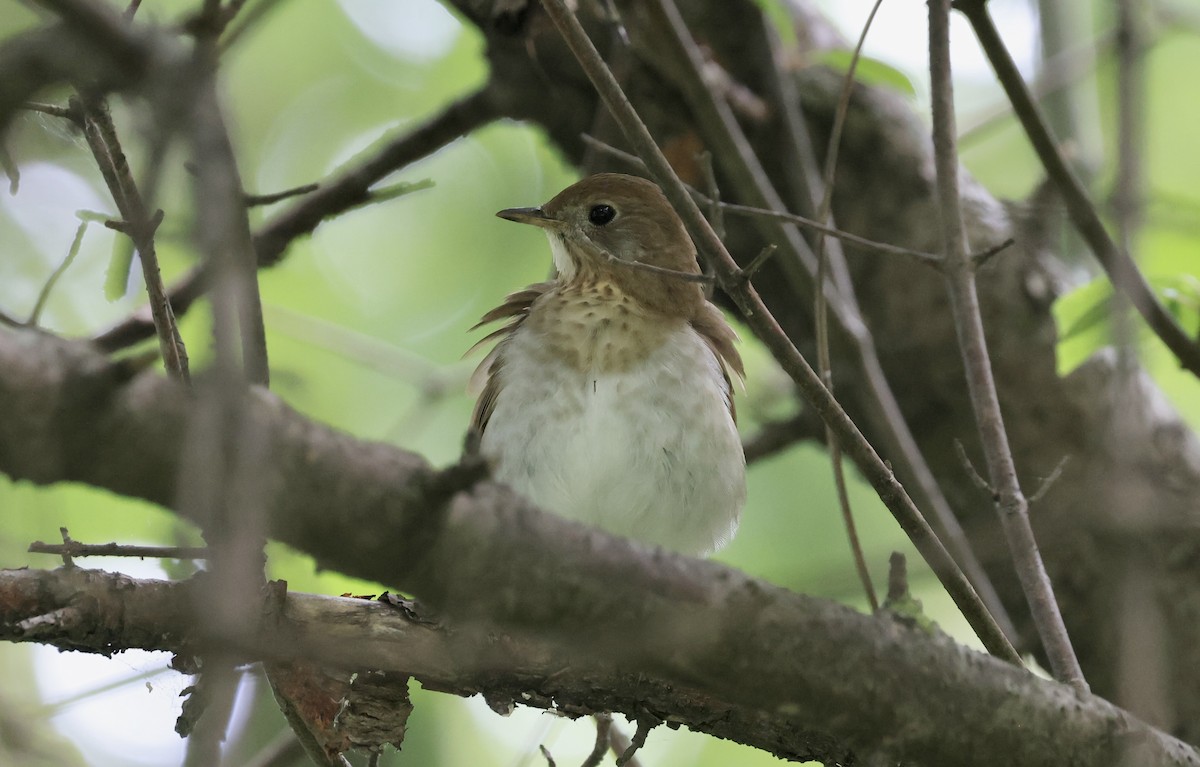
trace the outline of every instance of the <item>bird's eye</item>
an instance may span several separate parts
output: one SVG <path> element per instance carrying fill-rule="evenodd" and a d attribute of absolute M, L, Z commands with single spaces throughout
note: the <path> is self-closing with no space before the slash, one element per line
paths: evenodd
<path fill-rule="evenodd" d="M 600 204 L 591 208 L 588 218 L 591 223 L 598 226 L 606 225 L 614 219 L 616 212 L 612 206 L 605 204 Z"/>

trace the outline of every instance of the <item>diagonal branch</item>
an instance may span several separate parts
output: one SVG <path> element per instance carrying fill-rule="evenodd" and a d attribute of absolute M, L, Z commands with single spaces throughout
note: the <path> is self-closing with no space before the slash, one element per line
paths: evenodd
<path fill-rule="evenodd" d="M 877 426 L 885 453 L 897 464 L 923 502 L 933 513 L 958 565 L 963 568 L 987 609 L 1010 642 L 1017 635 L 993 587 L 920 450 L 882 368 L 872 334 L 868 330 L 858 304 L 847 263 L 839 252 L 830 251 L 828 280 L 820 278 L 820 261 L 792 227 L 784 226 L 779 219 L 761 223 L 761 234 L 769 241 L 781 244 L 791 257 L 782 259 L 784 266 L 797 273 L 796 295 L 816 295 L 811 286 L 820 284 L 830 312 L 824 313 L 831 321 L 837 343 L 848 348 L 854 379 L 861 381 L 869 405 L 871 422 Z M 704 130 L 705 139 L 715 144 L 717 157 L 725 160 L 725 168 L 734 180 L 735 192 L 756 205 L 782 214 L 786 208 L 749 140 L 726 104 L 716 99 L 702 77 L 698 47 L 674 4 L 658 0 L 649 4 L 652 26 L 657 27 L 656 44 L 672 52 L 668 58 L 676 64 L 678 82 Z"/>
<path fill-rule="evenodd" d="M 436 115 L 415 128 L 398 132 L 377 149 L 320 184 L 319 189 L 297 201 L 265 224 L 253 235 L 258 268 L 270 267 L 279 262 L 288 246 L 296 239 L 309 235 L 324 221 L 373 201 L 371 187 L 391 173 L 434 152 L 462 136 L 497 117 L 497 108 L 490 84 L 452 103 Z M 144 313 L 139 312 L 95 336 L 93 340 L 102 349 L 113 351 L 128 347 L 151 336 L 154 328 Z M 207 271 L 197 267 L 169 289 L 169 295 L 176 314 L 181 316 L 207 289 Z"/>
<path fill-rule="evenodd" d="M 1072 222 L 1098 260 L 1116 289 L 1124 293 L 1152 330 L 1187 370 L 1200 377 L 1200 343 L 1190 337 L 1158 300 L 1146 279 L 1127 251 L 1117 245 L 1107 231 L 1081 182 L 1067 163 L 992 21 L 984 0 L 958 0 L 954 4 L 969 20 L 1032 145 L 1048 175 L 1062 196 Z"/>
<path fill-rule="evenodd" d="M 544 6 L 621 127 L 697 241 L 722 286 L 738 306 L 747 321 L 816 412 L 823 419 L 918 549 L 989 651 L 1019 666 L 1020 658 L 975 591 L 897 479 L 790 340 L 749 283 L 675 173 L 575 17 L 562 0 L 543 0 Z"/>

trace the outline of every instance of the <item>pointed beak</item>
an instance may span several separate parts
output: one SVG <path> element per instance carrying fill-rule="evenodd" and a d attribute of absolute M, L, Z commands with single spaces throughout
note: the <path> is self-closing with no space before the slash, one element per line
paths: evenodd
<path fill-rule="evenodd" d="M 557 224 L 557 220 L 549 216 L 540 208 L 513 208 L 499 211 L 496 215 L 501 218 L 515 222 L 529 224 L 543 228 L 552 228 Z"/>

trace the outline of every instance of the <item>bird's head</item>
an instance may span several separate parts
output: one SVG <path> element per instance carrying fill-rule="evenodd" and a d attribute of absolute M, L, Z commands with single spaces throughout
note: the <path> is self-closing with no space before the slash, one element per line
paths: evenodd
<path fill-rule="evenodd" d="M 695 248 L 682 222 L 657 185 L 642 178 L 619 174 L 606 173 L 590 176 L 568 187 L 540 208 L 517 208 L 500 211 L 498 217 L 538 226 L 547 232 L 560 281 L 569 282 L 577 280 L 609 280 L 653 309 L 687 315 L 705 298 L 695 277 L 700 274 Z"/>

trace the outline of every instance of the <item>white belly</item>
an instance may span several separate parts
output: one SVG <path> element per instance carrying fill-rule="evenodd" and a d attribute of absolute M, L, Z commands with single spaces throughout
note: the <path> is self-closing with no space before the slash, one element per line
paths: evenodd
<path fill-rule="evenodd" d="M 541 507 L 612 532 L 691 554 L 709 553 L 729 541 L 736 528 L 745 499 L 745 463 L 740 441 L 727 404 L 728 392 L 715 356 L 695 331 L 686 326 L 628 371 L 604 373 L 574 369 L 546 353 L 521 327 L 504 348 L 503 384 L 482 439 L 482 452 L 495 463 L 496 476 Z"/>

